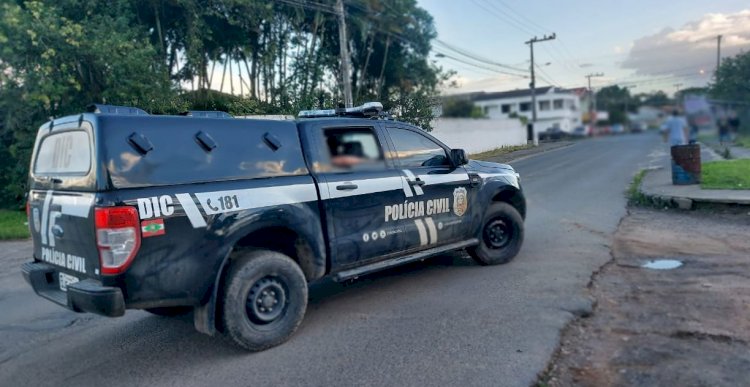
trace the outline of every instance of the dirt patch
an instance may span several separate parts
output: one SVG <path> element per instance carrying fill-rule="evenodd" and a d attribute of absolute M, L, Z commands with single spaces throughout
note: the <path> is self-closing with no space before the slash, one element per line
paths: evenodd
<path fill-rule="evenodd" d="M 731 386 L 742 385 L 750 381 L 750 215 L 714 215 L 706 213 L 681 213 L 642 209 L 633 209 L 618 228 L 613 245 L 613 260 L 598 273 L 591 283 L 591 291 L 597 302 L 594 312 L 589 318 L 575 320 L 564 332 L 559 351 L 539 385 L 560 386 L 659 386 L 668 385 L 691 386 Z M 685 265 L 672 270 L 653 270 L 640 268 L 646 261 L 659 258 L 681 260 Z"/>

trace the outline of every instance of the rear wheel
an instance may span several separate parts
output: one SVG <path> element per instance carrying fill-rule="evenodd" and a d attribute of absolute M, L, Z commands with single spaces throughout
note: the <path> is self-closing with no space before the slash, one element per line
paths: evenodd
<path fill-rule="evenodd" d="M 225 282 L 223 297 L 223 321 L 226 334 L 237 344 L 251 351 L 260 351 L 283 343 L 296 331 L 304 316 L 307 304 L 308 289 L 305 277 L 298 265 L 290 258 L 280 253 L 266 250 L 256 250 L 245 253 L 234 261 Z"/>
<path fill-rule="evenodd" d="M 481 232 L 480 244 L 467 250 L 475 261 L 482 265 L 491 265 L 502 264 L 510 262 L 519 252 L 523 242 L 524 232 L 523 218 L 516 209 L 507 203 L 501 202 L 496 202 L 491 204 L 486 214 L 483 226 Z"/>

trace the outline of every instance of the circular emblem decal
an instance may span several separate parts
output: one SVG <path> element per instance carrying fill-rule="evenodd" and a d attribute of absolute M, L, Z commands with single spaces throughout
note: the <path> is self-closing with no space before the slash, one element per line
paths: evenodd
<path fill-rule="evenodd" d="M 453 194 L 454 198 L 453 205 L 453 211 L 456 216 L 463 216 L 467 209 L 468 205 L 467 191 L 464 187 L 459 187 L 454 190 Z"/>

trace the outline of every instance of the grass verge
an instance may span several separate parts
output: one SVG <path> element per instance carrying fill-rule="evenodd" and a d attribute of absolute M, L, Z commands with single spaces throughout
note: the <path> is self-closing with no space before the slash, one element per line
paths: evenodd
<path fill-rule="evenodd" d="M 644 169 L 636 173 L 627 191 L 628 205 L 643 205 L 647 203 L 647 197 L 641 193 L 640 188 L 643 179 L 648 170 Z"/>
<path fill-rule="evenodd" d="M 474 154 L 469 155 L 469 158 L 478 160 L 482 160 L 503 155 L 520 150 L 528 149 L 533 147 L 533 145 L 527 144 L 526 145 L 508 146 L 504 146 L 492 150 Z"/>
<path fill-rule="evenodd" d="M 737 159 L 731 160 L 709 162 L 702 165 L 702 175 L 701 188 L 708 189 L 723 189 L 746 190 L 750 189 L 750 159 Z"/>
<path fill-rule="evenodd" d="M 0 240 L 29 238 L 28 226 L 26 224 L 27 219 L 25 212 L 18 211 L 0 210 Z"/>
<path fill-rule="evenodd" d="M 735 143 L 738 145 L 746 148 L 750 148 L 750 135 L 741 135 L 736 138 Z"/>

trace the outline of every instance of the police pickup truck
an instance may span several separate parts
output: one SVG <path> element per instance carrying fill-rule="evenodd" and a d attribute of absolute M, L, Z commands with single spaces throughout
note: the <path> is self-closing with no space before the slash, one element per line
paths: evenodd
<path fill-rule="evenodd" d="M 52 120 L 38 130 L 31 163 L 27 210 L 33 241 L 33 259 L 22 266 L 23 276 L 39 296 L 77 312 L 88 312 L 112 317 L 124 315 L 126 309 L 143 309 L 161 316 L 193 312 L 196 330 L 211 335 L 221 331 L 242 347 L 256 352 L 285 342 L 301 323 L 307 306 L 308 283 L 326 276 L 337 281 L 353 279 L 371 272 L 463 248 L 482 266 L 509 262 L 521 249 L 526 205 L 517 174 L 509 165 L 467 160 L 464 150 L 451 149 L 418 127 L 384 118 L 380 103 L 370 103 L 354 108 L 301 112 L 297 121 L 238 119 L 219 112 L 193 112 L 184 116 L 154 116 L 136 108 L 94 105 L 85 113 Z"/>

